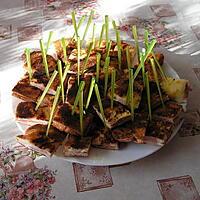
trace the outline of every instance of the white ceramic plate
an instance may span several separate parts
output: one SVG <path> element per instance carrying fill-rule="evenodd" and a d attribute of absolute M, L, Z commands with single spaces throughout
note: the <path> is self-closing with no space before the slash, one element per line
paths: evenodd
<path fill-rule="evenodd" d="M 82 163 L 82 164 L 99 166 L 116 165 L 123 164 L 128 162 L 132 162 L 145 157 L 159 150 L 162 146 L 151 144 L 142 144 L 128 143 L 118 150 L 106 150 L 95 148 L 91 148 L 90 152 L 89 157 L 84 158 L 68 157 L 64 157 L 61 152 L 62 152 L 62 147 L 60 147 L 54 156 L 64 159 L 67 161 L 71 162 Z M 164 65 L 164 69 L 167 75 L 168 75 L 174 78 L 178 79 L 179 77 L 175 70 L 171 67 L 165 61 Z M 20 100 L 14 97 L 13 98 L 13 110 L 15 114 L 16 107 L 20 101 Z M 168 142 L 174 137 L 180 128 L 182 124 L 182 121 L 174 130 L 172 135 Z M 21 131 L 24 132 L 24 131 L 28 126 L 25 125 L 17 122 L 17 124 Z"/>

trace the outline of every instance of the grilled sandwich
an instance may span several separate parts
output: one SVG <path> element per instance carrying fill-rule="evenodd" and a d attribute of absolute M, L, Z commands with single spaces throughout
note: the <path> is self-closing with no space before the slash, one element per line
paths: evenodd
<path fill-rule="evenodd" d="M 50 127 L 50 129 L 47 137 L 46 133 L 47 127 L 46 125 L 37 124 L 30 127 L 26 130 L 24 135 L 19 135 L 16 137 L 17 141 L 25 146 L 34 150 L 46 156 L 52 156 L 53 153 L 56 152 L 57 148 L 62 144 L 66 137 L 66 133 L 60 131 L 53 127 Z"/>
<path fill-rule="evenodd" d="M 22 123 L 29 124 L 27 125 L 37 124 L 47 124 L 48 120 L 49 120 L 50 112 L 50 107 L 48 106 L 39 107 L 37 111 L 35 110 L 36 104 L 37 103 L 31 102 L 20 102 L 17 107 L 16 110 L 16 120 Z"/>
<path fill-rule="evenodd" d="M 147 116 L 147 114 L 143 113 L 145 114 L 135 114 L 134 119 L 133 121 L 129 121 L 122 125 L 112 130 L 112 135 L 115 140 L 121 142 L 130 142 L 134 141 L 136 143 L 144 143 L 144 141 L 143 141 L 145 136 L 148 123 Z"/>
<path fill-rule="evenodd" d="M 66 103 L 65 103 L 59 106 L 58 107 L 53 120 L 53 124 L 52 125 L 58 129 L 58 130 L 63 131 L 72 135 L 81 135 L 80 127 L 79 114 L 77 110 L 74 115 L 71 114 L 72 110 L 72 106 Z M 85 135 L 89 131 L 91 123 L 92 123 L 93 119 L 93 115 L 90 113 L 86 115 L 84 115 L 83 124 L 83 132 Z"/>
<path fill-rule="evenodd" d="M 82 137 L 70 135 L 68 135 L 66 139 L 66 141 L 63 146 L 63 152 L 64 156 L 69 157 L 87 157 L 89 155 L 89 151 L 91 146 L 91 137 Z"/>
<path fill-rule="evenodd" d="M 105 119 L 105 123 L 107 127 L 111 129 L 122 124 L 131 119 L 131 114 L 129 110 L 124 106 L 118 102 L 114 102 L 113 108 L 111 108 L 110 102 L 109 100 L 105 100 L 101 103 L 103 104 Z M 99 117 L 102 121 L 104 121 L 103 116 L 101 114 L 97 105 L 94 105 L 93 107 Z"/>
<path fill-rule="evenodd" d="M 92 139 L 92 146 L 99 148 L 110 150 L 117 150 L 119 149 L 119 145 L 118 141 L 115 140 L 112 135 L 110 130 L 109 129 L 105 127 L 100 127 L 102 128 L 96 128 L 98 129 L 94 130 L 94 135 Z"/>

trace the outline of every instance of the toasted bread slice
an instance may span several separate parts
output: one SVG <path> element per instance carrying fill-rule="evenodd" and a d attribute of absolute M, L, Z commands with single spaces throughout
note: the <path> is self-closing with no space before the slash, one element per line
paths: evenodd
<path fill-rule="evenodd" d="M 20 102 L 17 107 L 16 110 L 16 121 L 30 125 L 31 124 L 44 124 L 46 125 L 49 119 L 50 112 L 50 108 L 49 106 L 39 107 L 37 111 L 35 110 L 36 104 L 37 103 L 31 102 Z"/>
<path fill-rule="evenodd" d="M 97 129 L 94 131 L 94 135 L 92 139 L 92 145 L 98 148 L 100 148 L 110 150 L 118 150 L 119 148 L 119 144 L 112 136 L 111 132 L 108 128 L 104 127 L 100 127 L 102 128 Z"/>
<path fill-rule="evenodd" d="M 62 144 L 66 137 L 66 133 L 60 131 L 53 127 L 50 127 L 50 129 L 47 137 L 46 133 L 47 127 L 46 125 L 37 124 L 30 127 L 26 130 L 24 135 L 18 135 L 16 138 L 18 142 L 40 153 L 46 156 L 52 156 L 53 153 L 57 150 L 58 146 Z"/>
<path fill-rule="evenodd" d="M 89 152 L 91 144 L 91 137 L 81 137 L 70 135 L 68 135 L 65 144 L 62 146 L 64 146 L 63 151 L 64 156 L 69 157 L 87 157 L 89 154 Z"/>
<path fill-rule="evenodd" d="M 109 100 L 105 100 L 101 103 L 103 104 L 105 119 L 106 126 L 111 129 L 124 123 L 130 120 L 131 118 L 131 114 L 129 110 L 123 105 L 118 102 L 114 102 L 113 108 L 111 108 L 110 102 Z M 97 105 L 94 105 L 93 107 L 97 114 L 100 118 L 103 122 L 104 121 L 102 116 Z"/>
<path fill-rule="evenodd" d="M 58 107 L 54 117 L 53 123 L 52 125 L 58 129 L 58 130 L 63 131 L 72 135 L 81 135 L 80 128 L 80 123 L 78 111 L 73 115 L 71 114 L 72 110 L 71 106 L 68 104 L 65 103 Z M 86 115 L 84 115 L 83 124 L 83 133 L 85 134 L 89 131 L 90 127 L 91 122 L 92 124 L 93 119 L 93 115 L 90 113 Z"/>
<path fill-rule="evenodd" d="M 175 127 L 174 123 L 170 122 L 166 120 L 161 120 L 157 118 L 154 118 L 150 123 L 148 128 L 145 140 L 146 143 L 148 143 L 148 141 L 152 142 L 153 141 L 158 143 L 159 144 L 165 144 L 171 136 L 173 132 L 174 127 Z M 148 140 L 151 138 L 154 138 L 154 140 Z"/>
<path fill-rule="evenodd" d="M 173 101 L 169 101 L 165 103 L 165 107 L 163 107 L 161 106 L 154 111 L 153 112 L 153 117 L 161 120 L 165 120 L 175 124 L 179 123 L 181 118 L 182 118 L 183 111 L 183 107 L 177 103 Z"/>
<path fill-rule="evenodd" d="M 33 51 L 33 53 L 32 51 L 30 55 L 31 61 L 31 66 L 33 74 L 35 74 L 40 75 L 45 74 L 45 68 L 43 64 L 43 60 L 41 51 Z M 47 59 L 48 67 L 49 72 L 51 72 L 55 70 L 57 66 L 57 62 L 55 58 L 53 56 L 49 55 L 47 55 Z M 27 71 L 27 65 L 25 57 L 25 55 L 21 56 L 23 57 L 25 64 L 24 63 L 24 67 Z"/>
<path fill-rule="evenodd" d="M 122 76 L 122 78 L 116 81 L 115 86 L 116 86 L 115 89 L 114 100 L 119 102 L 124 105 L 127 105 L 127 95 L 129 80 L 127 78 L 123 78 Z M 142 93 L 144 88 L 144 86 L 141 79 L 138 79 L 134 81 L 133 88 L 133 99 L 134 109 L 138 108 L 142 97 Z M 111 88 L 110 87 L 108 91 L 108 95 L 111 99 Z"/>
<path fill-rule="evenodd" d="M 12 95 L 16 97 L 25 101 L 29 101 L 36 102 L 38 98 L 42 93 L 43 92 L 39 89 L 30 85 L 28 82 L 19 81 L 14 87 L 12 90 Z"/>
<path fill-rule="evenodd" d="M 143 140 L 146 133 L 147 125 L 148 125 L 147 114 L 135 114 L 134 119 L 134 121 L 129 121 L 122 125 L 123 126 L 116 127 L 116 128 L 112 130 L 112 135 L 114 139 L 120 142 L 130 142 L 134 141 L 136 143 L 144 143 L 144 141 Z"/>

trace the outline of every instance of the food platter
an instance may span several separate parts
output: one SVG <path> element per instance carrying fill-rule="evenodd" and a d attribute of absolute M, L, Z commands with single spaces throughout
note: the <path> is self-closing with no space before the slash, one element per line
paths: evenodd
<path fill-rule="evenodd" d="M 181 79 L 173 68 L 168 65 L 164 54 L 155 48 L 157 41 L 149 37 L 149 33 L 145 29 L 143 45 L 139 44 L 136 25 L 132 27 L 133 40 L 127 41 L 121 40 L 120 33 L 113 19 L 112 22 L 115 38 L 109 34 L 109 16 L 105 15 L 105 20 L 101 27 L 99 39 L 95 37 L 95 24 L 93 24 L 92 38 L 87 38 L 86 35 L 94 14 L 92 10 L 88 18 L 84 33 L 81 38 L 77 31 L 86 17 L 82 16 L 77 25 L 74 10 L 72 16 L 74 35 L 69 37 L 63 37 L 51 42 L 52 32 L 51 30 L 46 45 L 42 39 L 39 40 L 40 49 L 36 51 L 26 48 L 22 57 L 24 71 L 23 75 L 12 89 L 13 101 L 13 109 L 16 121 L 21 131 L 20 135 L 15 136 L 18 142 L 48 157 L 54 156 L 68 161 L 97 166 L 116 165 L 134 161 L 145 157 L 153 153 L 169 142 L 175 136 L 182 124 L 182 114 L 187 100 L 189 88 L 188 80 Z M 51 48 L 55 53 L 50 53 Z"/>
<path fill-rule="evenodd" d="M 153 144 L 143 144 L 129 143 L 125 145 L 124 145 L 119 149 L 121 150 L 107 150 L 96 148 L 91 148 L 89 156 L 89 157 L 82 158 L 84 157 L 64 157 L 62 153 L 62 146 L 58 148 L 57 152 L 52 156 L 71 162 L 79 163 L 87 165 L 104 166 L 113 165 L 117 165 L 135 161 L 143 158 L 147 156 L 152 154 L 162 148 L 164 146 Z M 167 75 L 174 78 L 179 79 L 179 77 L 176 71 L 165 61 L 163 68 L 166 74 Z M 183 122 L 182 120 L 174 129 L 172 134 L 170 138 L 167 143 L 176 135 L 181 126 Z M 15 113 L 16 108 L 17 104 L 22 100 L 17 99 L 16 97 L 12 97 L 13 101 L 13 112 Z M 21 132 L 24 132 L 27 128 L 28 126 L 23 124 L 23 123 L 16 122 Z M 186 103 L 182 106 L 186 107 Z"/>

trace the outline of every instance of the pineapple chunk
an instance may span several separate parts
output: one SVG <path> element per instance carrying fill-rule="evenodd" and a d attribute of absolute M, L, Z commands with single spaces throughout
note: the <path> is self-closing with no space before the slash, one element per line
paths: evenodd
<path fill-rule="evenodd" d="M 166 77 L 168 78 L 162 80 L 160 84 L 163 91 L 172 99 L 180 103 L 185 102 L 188 96 L 189 86 L 189 81 L 184 79 L 175 79 L 170 77 Z"/>

